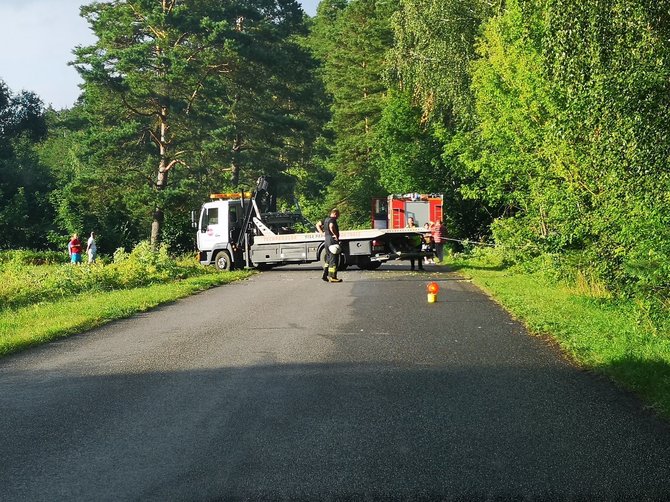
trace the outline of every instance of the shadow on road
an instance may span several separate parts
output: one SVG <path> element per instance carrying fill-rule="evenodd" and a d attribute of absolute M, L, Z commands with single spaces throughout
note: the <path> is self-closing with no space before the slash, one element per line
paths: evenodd
<path fill-rule="evenodd" d="M 5 384 L 0 389 L 0 426 L 9 436 L 0 453 L 0 479 L 5 500 L 128 500 L 341 499 L 416 500 L 660 500 L 669 495 L 670 434 L 667 426 L 650 415 L 641 417 L 633 403 L 612 403 L 607 382 L 587 396 L 589 407 L 574 407 L 571 401 L 585 389 L 573 382 L 572 374 L 559 367 L 545 369 L 437 366 L 388 362 L 375 364 L 273 364 L 250 367 L 162 373 L 88 376 L 53 373 L 4 375 L 3 381 L 21 384 L 14 393 Z M 539 398 L 529 403 L 526 397 L 530 392 Z"/>

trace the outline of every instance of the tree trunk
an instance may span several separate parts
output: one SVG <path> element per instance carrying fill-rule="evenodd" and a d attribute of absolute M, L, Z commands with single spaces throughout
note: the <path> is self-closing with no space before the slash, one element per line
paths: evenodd
<path fill-rule="evenodd" d="M 159 193 L 167 187 L 168 181 L 168 174 L 169 168 L 167 146 L 167 133 L 168 129 L 167 118 L 168 111 L 167 107 L 162 107 L 160 117 L 160 135 L 158 143 L 160 158 L 157 178 L 156 179 L 155 189 Z M 158 247 L 161 241 L 162 228 L 164 221 L 164 209 L 158 201 L 154 208 L 151 230 L 151 244 L 154 249 Z"/>
<path fill-rule="evenodd" d="M 162 226 L 164 221 L 164 213 L 163 209 L 159 207 L 155 207 L 153 214 L 153 219 L 151 229 L 151 244 L 152 248 L 157 249 L 160 243 L 160 239 L 162 230 Z"/>
<path fill-rule="evenodd" d="M 151 243 L 152 247 L 157 248 L 161 241 L 162 228 L 164 221 L 164 210 L 161 204 L 157 203 L 154 208 L 152 225 L 151 228 Z M 165 168 L 165 164 L 163 160 L 161 160 L 161 166 L 159 167 L 159 171 L 156 183 L 156 188 L 158 192 L 162 191 L 167 186 L 168 176 L 168 172 Z"/>
<path fill-rule="evenodd" d="M 240 152 L 242 148 L 242 136 L 238 133 L 235 138 L 233 145 L 232 151 L 231 170 L 231 182 L 233 187 L 237 187 L 239 184 L 241 167 L 239 163 L 238 158 Z"/>

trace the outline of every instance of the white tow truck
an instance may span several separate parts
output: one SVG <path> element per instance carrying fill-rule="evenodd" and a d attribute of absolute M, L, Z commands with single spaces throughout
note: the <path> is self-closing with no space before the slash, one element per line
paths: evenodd
<path fill-rule="evenodd" d="M 221 270 L 230 270 L 234 268 L 253 268 L 265 269 L 280 265 L 319 262 L 325 261 L 324 236 L 298 212 L 277 212 L 274 196 L 269 190 L 270 184 L 267 178 L 260 177 L 255 192 L 241 192 L 210 195 L 211 200 L 202 205 L 198 219 L 193 214 L 193 223 L 197 229 L 197 242 L 200 264 L 214 265 Z M 427 255 L 416 246 L 416 236 L 422 237 L 429 231 L 423 228 L 400 228 L 396 229 L 372 229 L 340 231 L 341 252 L 339 268 L 343 269 L 350 265 L 369 270 L 376 269 L 388 260 L 421 258 Z"/>

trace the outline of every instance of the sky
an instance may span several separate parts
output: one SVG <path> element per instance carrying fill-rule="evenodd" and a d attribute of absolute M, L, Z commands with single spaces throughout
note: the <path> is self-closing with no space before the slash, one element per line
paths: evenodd
<path fill-rule="evenodd" d="M 84 46 L 92 43 L 94 39 L 85 20 L 79 17 L 79 5 L 90 3 L 86 0 L 0 0 L 0 78 L 14 94 L 24 90 L 34 92 L 40 97 L 46 106 L 51 106 L 55 109 L 69 108 L 76 100 L 80 91 L 78 87 L 81 81 L 75 69 L 67 64 L 74 59 L 72 51 L 78 45 Z M 298 0 L 309 16 L 315 15 L 319 0 Z"/>

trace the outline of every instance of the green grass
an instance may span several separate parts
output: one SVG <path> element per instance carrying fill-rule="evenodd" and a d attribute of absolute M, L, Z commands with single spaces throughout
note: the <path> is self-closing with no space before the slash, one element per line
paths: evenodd
<path fill-rule="evenodd" d="M 5 355 L 29 347 L 100 326 L 112 320 L 128 317 L 134 314 L 215 286 L 246 278 L 254 273 L 250 271 L 238 271 L 226 273 L 209 273 L 165 283 L 119 290 L 91 292 L 37 303 L 16 308 L 7 308 L 0 310 L 0 355 Z"/>
<path fill-rule="evenodd" d="M 632 301 L 608 299 L 597 291 L 590 295 L 581 288 L 557 283 L 541 272 L 530 273 L 489 262 L 485 259 L 452 258 L 445 263 L 485 291 L 513 315 L 525 324 L 531 333 L 550 337 L 579 366 L 608 376 L 624 387 L 633 391 L 664 417 L 670 418 L 670 337 L 640 322 L 639 307 Z"/>

